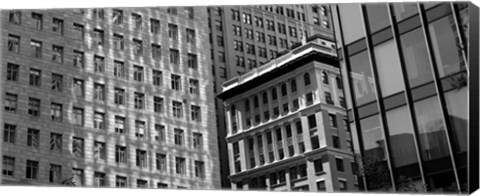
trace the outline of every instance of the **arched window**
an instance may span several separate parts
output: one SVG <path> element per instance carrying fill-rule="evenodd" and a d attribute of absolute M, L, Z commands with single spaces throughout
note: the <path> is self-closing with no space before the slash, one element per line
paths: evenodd
<path fill-rule="evenodd" d="M 231 106 L 231 110 L 230 110 L 232 118 L 235 118 L 236 116 L 236 107 L 237 106 L 233 105 Z"/>
<path fill-rule="evenodd" d="M 272 100 L 276 100 L 277 98 L 277 92 L 275 87 L 274 87 L 271 92 L 272 94 Z"/>
<path fill-rule="evenodd" d="M 282 97 L 287 95 L 287 88 L 285 83 L 284 82 L 281 86 L 281 91 Z"/>
<path fill-rule="evenodd" d="M 245 110 L 246 112 L 250 111 L 250 103 L 248 99 L 245 101 Z"/>
<path fill-rule="evenodd" d="M 327 73 L 326 72 L 322 72 L 322 80 L 324 84 L 329 84 L 328 77 Z"/>
<path fill-rule="evenodd" d="M 311 84 L 310 77 L 309 73 L 305 73 L 304 76 L 304 80 L 305 86 L 307 86 Z"/>
<path fill-rule="evenodd" d="M 258 96 L 255 96 L 254 99 L 254 107 L 256 108 L 260 107 L 259 106 Z"/>
<path fill-rule="evenodd" d="M 343 85 L 340 77 L 338 75 L 336 78 L 337 88 L 339 89 L 343 89 Z"/>
<path fill-rule="evenodd" d="M 290 83 L 291 87 L 291 91 L 293 92 L 296 92 L 297 90 L 296 81 L 294 78 L 293 81 L 292 79 Z"/>
<path fill-rule="evenodd" d="M 268 104 L 268 95 L 266 91 L 264 92 L 263 93 L 263 104 Z"/>

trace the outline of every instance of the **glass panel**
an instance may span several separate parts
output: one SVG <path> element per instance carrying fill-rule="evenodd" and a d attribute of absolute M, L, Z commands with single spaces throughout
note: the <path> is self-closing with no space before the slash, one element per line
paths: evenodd
<path fill-rule="evenodd" d="M 435 192 L 440 191 L 447 191 L 445 192 L 455 191 L 456 187 L 455 179 L 452 166 L 451 159 L 448 147 L 447 138 L 439 102 L 438 101 L 438 97 L 436 96 L 414 103 L 419 135 L 420 149 L 422 160 L 423 158 L 426 180 L 428 185 L 429 191 Z"/>
<path fill-rule="evenodd" d="M 363 142 L 363 167 L 365 179 L 366 179 L 367 187 L 370 190 L 375 190 L 384 192 L 388 191 L 391 187 L 391 181 L 389 169 L 388 169 L 385 139 L 382 126 L 381 126 L 379 117 L 380 116 L 376 115 L 360 120 L 361 128 L 361 135 Z"/>
<path fill-rule="evenodd" d="M 414 187 L 409 187 L 411 181 L 420 181 L 420 186 L 416 187 L 415 188 L 420 189 L 422 188 L 421 183 L 421 178 L 417 155 L 412 122 L 406 106 L 404 106 L 387 112 L 386 114 L 388 125 L 390 148 L 392 159 L 392 167 L 394 167 L 395 179 L 398 190 L 414 188 Z"/>
<path fill-rule="evenodd" d="M 347 45 L 359 39 L 360 38 L 365 36 L 365 31 L 364 29 L 362 17 L 360 4 L 356 3 L 347 3 L 345 4 L 339 4 L 339 10 L 342 29 L 344 36 L 345 45 Z"/>
<path fill-rule="evenodd" d="M 347 71 L 346 67 L 345 60 L 341 60 L 340 63 L 342 75 L 342 80 L 344 88 L 343 92 L 344 92 L 345 97 L 347 105 L 347 108 L 350 109 L 352 108 L 352 97 L 350 93 L 350 85 L 347 83 L 349 82 L 348 79 Z"/>
<path fill-rule="evenodd" d="M 389 14 L 388 15 L 387 4 L 385 3 L 372 3 L 370 4 L 366 4 L 367 13 L 368 21 L 370 29 L 370 32 L 373 33 L 389 25 L 390 25 Z"/>
<path fill-rule="evenodd" d="M 375 100 L 375 95 L 374 80 L 372 75 L 370 63 L 369 58 L 367 51 L 365 51 L 350 57 L 351 70 L 352 72 L 351 74 L 356 101 L 358 106 L 362 105 Z"/>
<path fill-rule="evenodd" d="M 466 172 L 467 168 L 467 151 L 468 147 L 467 143 L 468 117 L 468 113 L 467 96 L 468 88 L 465 86 L 461 88 L 453 90 L 445 94 L 446 103 L 449 115 L 449 119 L 451 124 L 452 132 L 453 132 L 451 140 L 456 154 L 457 154 L 457 168 L 459 168 L 459 178 L 462 190 L 462 191 L 466 191 L 466 188 L 468 188 Z"/>
<path fill-rule="evenodd" d="M 469 40 L 469 15 L 468 8 L 466 8 L 460 11 L 460 16 L 459 18 L 461 23 L 460 25 L 462 26 L 463 30 L 462 34 L 464 35 L 465 40 L 463 41 L 464 45 L 464 47 L 467 47 L 467 56 L 468 54 L 468 45 L 470 44 L 467 44 Z"/>
<path fill-rule="evenodd" d="M 440 77 L 442 77 L 465 69 L 465 63 L 462 57 L 462 50 L 459 46 L 459 35 L 456 30 L 454 19 L 452 15 L 447 16 L 429 24 L 430 36 L 432 40 L 433 50 L 435 55 L 435 59 Z"/>
<path fill-rule="evenodd" d="M 424 36 L 421 28 L 412 31 L 401 36 L 402 50 L 407 70 L 407 74 L 410 82 L 410 87 L 414 87 L 425 83 L 433 80 L 429 59 Z"/>
<path fill-rule="evenodd" d="M 398 53 L 396 46 L 393 40 L 390 40 L 374 47 L 375 56 L 379 79 L 379 83 L 383 97 L 385 97 L 404 90 L 405 89 L 403 83 L 402 75 Z"/>
<path fill-rule="evenodd" d="M 427 10 L 443 2 L 426 2 L 424 3 L 423 3 L 425 10 Z"/>
<path fill-rule="evenodd" d="M 417 13 L 418 13 L 418 10 L 417 3 L 393 3 L 393 5 L 395 16 L 396 21 L 400 21 L 404 19 Z"/>

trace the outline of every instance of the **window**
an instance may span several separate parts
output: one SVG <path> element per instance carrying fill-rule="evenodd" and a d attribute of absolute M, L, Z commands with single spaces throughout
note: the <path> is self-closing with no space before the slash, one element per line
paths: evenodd
<path fill-rule="evenodd" d="M 174 65 L 178 65 L 179 63 L 180 58 L 179 55 L 179 51 L 175 49 L 170 49 L 170 63 Z"/>
<path fill-rule="evenodd" d="M 118 9 L 113 9 L 113 11 L 112 20 L 114 24 L 119 25 L 123 24 L 123 11 Z"/>
<path fill-rule="evenodd" d="M 140 66 L 135 66 L 134 64 L 134 79 L 135 81 L 142 82 L 144 77 L 143 74 L 144 76 L 144 68 Z"/>
<path fill-rule="evenodd" d="M 31 40 L 30 45 L 32 49 L 32 56 L 36 58 L 41 58 L 42 56 L 42 42 L 35 40 Z"/>
<path fill-rule="evenodd" d="M 118 105 L 124 105 L 125 94 L 125 90 L 124 89 L 116 88 L 114 90 L 114 103 Z"/>
<path fill-rule="evenodd" d="M 72 144 L 72 152 L 75 157 L 84 157 L 84 140 L 81 138 L 73 137 Z"/>
<path fill-rule="evenodd" d="M 188 57 L 188 67 L 190 68 L 197 69 L 197 55 L 193 54 L 190 54 L 189 52 Z"/>
<path fill-rule="evenodd" d="M 9 22 L 15 24 L 20 24 L 21 22 L 21 11 L 10 11 L 9 14 Z"/>
<path fill-rule="evenodd" d="M 244 57 L 240 56 L 235 56 L 236 58 L 236 65 L 241 67 L 245 67 Z"/>
<path fill-rule="evenodd" d="M 156 156 L 156 166 L 157 170 L 164 171 L 166 171 L 167 167 L 166 155 L 165 154 L 161 154 L 157 153 Z"/>
<path fill-rule="evenodd" d="M 148 188 L 148 182 L 147 180 L 137 179 L 137 188 Z"/>
<path fill-rule="evenodd" d="M 153 85 L 160 86 L 162 83 L 162 72 L 158 70 L 152 70 Z"/>
<path fill-rule="evenodd" d="M 217 20 L 216 22 L 215 20 L 215 26 L 217 31 L 222 31 L 223 30 L 222 23 L 222 22 Z"/>
<path fill-rule="evenodd" d="M 258 108 L 259 107 L 259 103 L 258 96 L 254 96 L 253 100 L 254 104 L 254 108 Z"/>
<path fill-rule="evenodd" d="M 73 81 L 73 86 L 74 94 L 79 97 L 83 97 L 84 95 L 84 82 L 83 80 L 74 78 Z"/>
<path fill-rule="evenodd" d="M 120 116 L 115 116 L 115 133 L 123 134 L 125 131 L 125 118 Z"/>
<path fill-rule="evenodd" d="M 315 114 L 311 114 L 313 115 L 308 116 L 308 121 L 309 129 L 313 129 L 317 127 L 317 124 Z"/>
<path fill-rule="evenodd" d="M 125 78 L 126 74 L 125 73 L 125 67 L 124 62 L 118 61 L 114 61 L 114 76 L 118 77 Z"/>
<path fill-rule="evenodd" d="M 247 39 L 249 39 L 253 40 L 254 38 L 253 34 L 253 30 L 251 29 L 245 29 L 245 35 Z"/>
<path fill-rule="evenodd" d="M 29 179 L 37 179 L 38 177 L 39 162 L 37 161 L 27 160 L 26 163 L 26 178 Z"/>
<path fill-rule="evenodd" d="M 284 82 L 281 86 L 281 93 L 282 97 L 286 96 L 287 94 L 287 88 L 285 83 Z"/>
<path fill-rule="evenodd" d="M 97 160 L 106 160 L 106 144 L 103 142 L 95 141 L 94 144 L 94 158 Z"/>
<path fill-rule="evenodd" d="M 258 47 L 259 55 L 261 57 L 267 58 L 267 55 L 266 48 L 260 47 Z M 264 64 L 262 62 L 259 64 Z"/>
<path fill-rule="evenodd" d="M 124 36 L 119 34 L 113 34 L 113 48 L 117 50 L 123 50 L 124 48 Z"/>
<path fill-rule="evenodd" d="M 340 77 L 338 76 L 334 79 L 336 79 L 337 88 L 340 90 L 344 89 L 343 88 L 343 85 Z"/>
<path fill-rule="evenodd" d="M 171 38 L 175 40 L 179 39 L 178 38 L 178 26 L 174 24 L 168 24 L 168 30 L 169 38 Z"/>
<path fill-rule="evenodd" d="M 94 71 L 100 73 L 104 73 L 105 69 L 105 61 L 104 57 L 99 56 L 95 55 L 94 56 Z"/>
<path fill-rule="evenodd" d="M 168 188 L 168 185 L 164 183 L 159 183 L 161 182 L 157 183 L 157 188 Z"/>
<path fill-rule="evenodd" d="M 95 172 L 94 173 L 94 186 L 97 187 L 102 187 L 106 186 L 105 175 L 105 173 Z"/>
<path fill-rule="evenodd" d="M 174 141 L 175 145 L 182 146 L 183 146 L 184 141 L 183 137 L 184 139 L 184 131 L 181 129 L 175 128 L 174 131 Z"/>
<path fill-rule="evenodd" d="M 63 89 L 63 76 L 59 74 L 53 73 L 52 74 L 52 91 L 56 91 L 61 92 Z"/>
<path fill-rule="evenodd" d="M 134 95 L 134 108 L 137 109 L 144 109 L 145 105 L 144 102 L 145 104 L 145 95 L 142 93 L 135 92 Z"/>
<path fill-rule="evenodd" d="M 217 46 L 222 47 L 224 46 L 224 43 L 223 36 L 217 36 Z"/>
<path fill-rule="evenodd" d="M 198 95 L 199 93 L 199 81 L 195 79 L 191 79 L 189 80 L 190 86 L 190 93 L 193 94 L 194 94 Z"/>
<path fill-rule="evenodd" d="M 188 29 L 187 27 L 186 32 L 186 39 L 187 43 L 195 43 L 195 30 L 191 29 Z"/>
<path fill-rule="evenodd" d="M 131 40 L 133 41 L 133 51 L 134 55 L 139 56 L 141 56 L 143 53 L 143 44 L 142 40 L 135 39 Z"/>
<path fill-rule="evenodd" d="M 98 45 L 102 46 L 104 43 L 104 31 L 99 29 L 94 29 L 93 34 L 92 41 L 94 45 Z"/>
<path fill-rule="evenodd" d="M 329 92 L 325 92 L 325 98 L 327 103 L 330 104 L 334 104 L 333 99 L 332 101 L 331 93 Z"/>
<path fill-rule="evenodd" d="M 136 166 L 141 167 L 147 167 L 147 152 L 144 150 L 138 150 L 137 148 L 136 153 Z"/>
<path fill-rule="evenodd" d="M 336 115 L 334 114 L 329 114 L 329 119 L 330 127 L 335 128 L 337 128 L 337 124 Z"/>
<path fill-rule="evenodd" d="M 267 30 L 275 31 L 275 25 L 274 21 L 270 20 L 266 20 Z"/>
<path fill-rule="evenodd" d="M 64 31 L 64 21 L 60 19 L 56 18 L 53 18 L 53 22 L 52 31 L 57 34 L 59 35 L 63 35 Z"/>
<path fill-rule="evenodd" d="M 237 51 L 243 51 L 243 42 L 241 41 L 234 40 L 234 49 Z"/>
<path fill-rule="evenodd" d="M 152 58 L 156 59 L 157 60 L 161 59 L 161 46 L 157 44 L 153 44 L 152 42 L 151 47 L 151 52 Z"/>
<path fill-rule="evenodd" d="M 49 171 L 49 182 L 56 183 L 61 183 L 63 179 L 62 178 L 62 167 L 60 165 L 50 164 Z"/>
<path fill-rule="evenodd" d="M 164 125 L 156 124 L 155 125 L 155 131 L 157 135 L 155 136 L 155 140 L 158 141 L 166 142 L 164 141 L 166 140 L 165 133 L 165 127 Z"/>
<path fill-rule="evenodd" d="M 133 24 L 135 30 L 140 30 L 142 27 L 142 16 L 138 14 L 134 13 L 132 13 L 132 18 L 133 22 L 134 26 Z"/>
<path fill-rule="evenodd" d="M 322 159 L 316 159 L 318 160 L 314 160 L 314 169 L 316 173 L 324 171 L 323 170 L 323 165 L 322 167 L 323 162 L 322 164 Z"/>
<path fill-rule="evenodd" d="M 74 50 L 73 61 L 73 65 L 74 67 L 83 68 L 84 66 L 84 54 L 83 52 Z"/>
<path fill-rule="evenodd" d="M 186 165 L 185 158 L 177 157 L 175 158 L 176 172 L 178 174 L 185 174 L 186 172 Z"/>
<path fill-rule="evenodd" d="M 62 146 L 63 141 L 62 134 L 55 133 L 51 133 L 50 138 L 50 151 L 58 152 L 60 153 L 62 152 L 63 144 Z"/>
<path fill-rule="evenodd" d="M 94 99 L 100 101 L 104 101 L 105 99 L 105 86 L 102 84 L 95 83 L 94 86 Z"/>
<path fill-rule="evenodd" d="M 321 192 L 326 191 L 325 181 L 321 180 L 323 181 L 320 181 L 316 182 L 317 190 L 318 191 L 323 191 Z"/>
<path fill-rule="evenodd" d="M 337 171 L 342 172 L 344 172 L 345 171 L 343 159 L 339 158 L 335 158 L 337 169 Z"/>
<path fill-rule="evenodd" d="M 73 32 L 74 36 L 74 38 L 80 40 L 84 41 L 84 25 L 79 24 L 75 23 L 73 25 L 74 34 Z"/>
<path fill-rule="evenodd" d="M 16 125 L 6 124 L 4 124 L 4 128 L 3 141 L 6 142 L 14 144 L 15 143 L 16 131 Z"/>
<path fill-rule="evenodd" d="M 15 112 L 17 107 L 17 95 L 9 93 L 6 93 L 5 96 L 5 106 L 4 106 L 6 111 L 8 111 Z"/>
<path fill-rule="evenodd" d="M 204 164 L 205 166 L 204 162 L 200 161 L 196 161 L 194 162 L 195 166 L 195 177 L 204 178 L 205 176 L 205 171 Z"/>
<path fill-rule="evenodd" d="M 171 14 L 172 15 L 177 15 L 177 8 L 175 7 L 168 7 L 167 9 L 167 13 Z"/>
<path fill-rule="evenodd" d="M 277 45 L 276 38 L 275 36 L 269 35 L 268 36 L 269 40 L 268 44 L 271 45 L 276 46 Z"/>
<path fill-rule="evenodd" d="M 61 122 L 63 117 L 62 112 L 62 104 L 54 103 L 52 101 L 51 106 L 51 117 L 52 121 L 56 121 Z"/>
<path fill-rule="evenodd" d="M 153 100 L 154 104 L 153 109 L 154 107 L 154 112 L 157 113 L 163 113 L 163 108 L 164 100 L 163 98 L 154 96 Z"/>
<path fill-rule="evenodd" d="M 116 176 L 116 183 L 115 181 L 116 187 L 127 187 L 127 178 L 122 176 Z"/>
<path fill-rule="evenodd" d="M 200 106 L 191 105 L 191 119 L 192 121 L 196 121 L 200 122 L 201 120 L 201 110 Z"/>
<path fill-rule="evenodd" d="M 75 181 L 75 186 L 83 186 L 84 184 L 84 171 L 82 169 L 72 168 L 72 174 L 74 183 Z"/>
<path fill-rule="evenodd" d="M 152 19 L 154 18 L 150 19 L 150 32 L 154 34 L 159 34 L 160 32 L 160 21 L 156 19 Z"/>
<path fill-rule="evenodd" d="M 264 18 L 260 17 L 255 16 L 255 25 L 258 27 L 263 28 L 263 19 Z"/>
<path fill-rule="evenodd" d="M 8 41 L 8 51 L 16 53 L 19 53 L 20 45 L 19 47 L 20 41 L 20 37 L 15 35 L 9 34 Z"/>
<path fill-rule="evenodd" d="M 143 121 L 136 120 L 135 123 L 135 136 L 139 138 L 141 138 L 145 137 L 145 122 Z"/>
<path fill-rule="evenodd" d="M 252 23 L 251 20 L 251 15 L 249 14 L 244 13 L 242 14 L 243 22 L 247 24 L 251 24 Z"/>
<path fill-rule="evenodd" d="M 247 54 L 250 54 L 255 55 L 255 46 L 252 44 L 250 44 L 246 43 L 246 50 Z"/>
<path fill-rule="evenodd" d="M 194 19 L 194 11 L 193 7 L 185 7 L 185 11 L 187 16 L 188 16 L 189 19 Z"/>
<path fill-rule="evenodd" d="M 203 149 L 203 135 L 200 133 L 193 133 L 193 148 L 196 149 Z"/>
<path fill-rule="evenodd" d="M 29 76 L 29 83 L 31 86 L 35 86 L 39 87 L 41 84 L 41 71 L 39 70 L 34 69 L 30 69 Z"/>
<path fill-rule="evenodd" d="M 172 74 L 171 77 L 171 86 L 173 90 L 181 90 L 181 76 Z"/>
<path fill-rule="evenodd" d="M 79 126 L 83 126 L 84 122 L 84 110 L 82 108 L 78 108 L 74 107 L 73 110 L 73 116 L 74 120 L 73 124 Z"/>
<path fill-rule="evenodd" d="M 333 147 L 336 148 L 341 148 L 340 143 L 339 137 L 335 135 L 332 135 Z"/>
<path fill-rule="evenodd" d="M 314 99 L 313 94 L 312 92 L 308 93 L 306 95 L 306 104 L 307 106 L 313 104 Z"/>
<path fill-rule="evenodd" d="M 126 147 L 122 146 L 116 146 L 115 149 L 115 159 L 117 163 L 121 163 L 125 164 L 127 163 L 126 158 L 127 160 L 127 154 L 126 156 L 127 150 L 126 152 Z"/>
<path fill-rule="evenodd" d="M 94 128 L 97 129 L 104 130 L 105 128 L 105 117 L 104 113 L 96 112 L 94 114 Z"/>
<path fill-rule="evenodd" d="M 232 10 L 232 20 L 240 21 L 240 12 L 237 10 L 233 10 L 232 8 L 231 12 Z"/>
<path fill-rule="evenodd" d="M 261 32 L 256 32 L 257 41 L 263 43 L 265 43 L 265 34 Z"/>
<path fill-rule="evenodd" d="M 248 59 L 249 69 L 253 69 L 257 67 L 257 63 L 255 59 Z M 254 48 L 253 47 L 252 50 L 254 54 L 255 52 Z"/>
<path fill-rule="evenodd" d="M 326 72 L 322 72 L 322 80 L 324 84 L 329 84 L 328 77 L 327 73 Z"/>
<path fill-rule="evenodd" d="M 40 115 L 40 100 L 38 99 L 33 98 L 29 98 L 28 109 L 28 114 L 33 117 L 39 117 Z"/>
<path fill-rule="evenodd" d="M 219 61 L 224 63 L 225 61 L 225 53 L 220 51 L 218 53 L 218 57 Z M 227 76 L 223 77 L 223 78 L 227 78 L 225 77 Z M 222 73 L 221 76 L 222 78 Z"/>
<path fill-rule="evenodd" d="M 53 45 L 52 48 L 52 62 L 59 63 L 63 63 L 63 54 L 64 54 L 63 52 L 64 48 L 60 46 Z"/>
<path fill-rule="evenodd" d="M 7 81 L 18 81 L 19 73 L 19 65 L 10 63 L 7 63 L 7 77 L 6 75 Z"/>

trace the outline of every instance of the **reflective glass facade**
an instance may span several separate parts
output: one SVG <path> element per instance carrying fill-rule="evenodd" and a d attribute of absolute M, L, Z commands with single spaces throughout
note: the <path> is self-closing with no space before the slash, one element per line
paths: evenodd
<path fill-rule="evenodd" d="M 468 89 L 468 64 L 467 60 L 468 24 L 468 3 L 434 3 L 389 3 L 337 4 L 333 9 L 337 41 L 345 86 L 345 90 L 352 95 L 352 100 L 347 102 L 349 122 L 354 140 L 354 147 L 358 167 L 363 169 L 356 170 L 360 189 L 371 191 L 450 193 L 458 193 L 468 191 L 467 173 Z"/>

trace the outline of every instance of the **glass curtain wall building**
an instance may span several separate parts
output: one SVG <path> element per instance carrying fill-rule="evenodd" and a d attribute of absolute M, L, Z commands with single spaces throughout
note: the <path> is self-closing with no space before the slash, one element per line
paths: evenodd
<path fill-rule="evenodd" d="M 350 127 L 352 131 L 357 160 L 360 168 L 357 173 L 362 188 L 369 191 L 456 193 L 467 191 L 468 187 L 467 179 L 468 81 L 468 21 L 469 3 L 430 2 L 432 3 L 396 3 L 342 4 L 332 5 L 333 20 L 342 69 L 343 81 L 347 85 L 346 94 Z"/>

